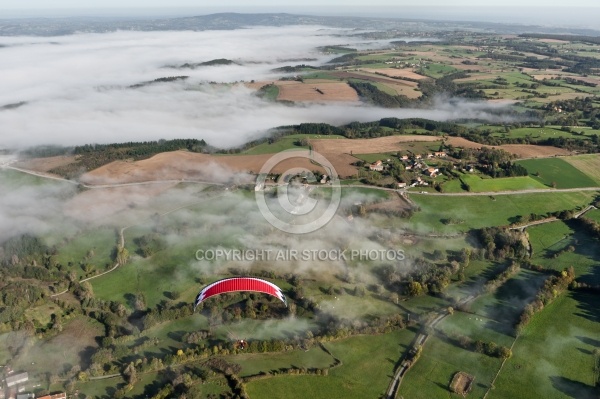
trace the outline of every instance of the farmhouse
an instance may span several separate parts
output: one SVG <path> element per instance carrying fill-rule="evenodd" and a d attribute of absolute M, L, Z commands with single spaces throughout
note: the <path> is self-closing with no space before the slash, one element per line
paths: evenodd
<path fill-rule="evenodd" d="M 369 165 L 369 169 L 373 171 L 383 171 L 384 168 L 383 163 L 381 160 L 379 160 L 374 163 Z"/>
<path fill-rule="evenodd" d="M 409 159 L 408 155 L 403 155 L 401 158 L 401 160 L 405 161 L 409 160 Z"/>
<path fill-rule="evenodd" d="M 442 151 L 437 151 L 439 152 L 434 152 L 433 156 L 434 155 L 436 157 L 445 157 L 447 156 L 446 152 Z"/>
<path fill-rule="evenodd" d="M 429 167 L 424 171 L 427 175 L 431 177 L 435 177 L 439 170 L 438 168 Z"/>
<path fill-rule="evenodd" d="M 407 185 L 407 183 L 403 182 L 397 182 L 397 188 L 405 188 Z"/>

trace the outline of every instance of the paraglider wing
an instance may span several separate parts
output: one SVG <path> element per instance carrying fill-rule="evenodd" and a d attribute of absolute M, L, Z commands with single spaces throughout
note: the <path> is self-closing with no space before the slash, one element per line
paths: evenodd
<path fill-rule="evenodd" d="M 239 277 L 235 278 L 229 278 L 217 281 L 203 288 L 196 298 L 194 308 L 195 308 L 203 301 L 213 296 L 225 293 L 244 291 L 261 292 L 275 297 L 282 301 L 287 306 L 286 300 L 280 288 L 274 284 L 262 279 L 249 277 Z"/>

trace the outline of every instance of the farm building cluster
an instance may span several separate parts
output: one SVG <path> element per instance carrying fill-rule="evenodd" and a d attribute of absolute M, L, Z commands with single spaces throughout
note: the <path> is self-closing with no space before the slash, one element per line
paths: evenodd
<path fill-rule="evenodd" d="M 424 154 L 403 155 L 399 157 L 405 171 L 410 171 L 417 174 L 410 182 L 402 181 L 398 181 L 396 184 L 396 188 L 401 188 L 421 186 L 427 186 L 430 184 L 422 178 L 421 174 L 431 178 L 436 178 L 440 173 L 440 168 L 433 166 L 427 164 L 427 159 L 442 158 L 447 158 L 448 156 L 446 152 L 442 151 L 437 151 L 423 155 Z M 392 162 L 391 158 L 385 161 L 379 160 L 368 165 L 369 170 L 372 171 L 383 172 Z"/>
<path fill-rule="evenodd" d="M 66 393 L 62 392 L 53 394 L 49 394 L 37 395 L 27 391 L 36 386 L 31 384 L 28 373 L 26 372 L 16 373 L 9 369 L 8 370 L 0 391 L 0 399 L 67 399 Z"/>

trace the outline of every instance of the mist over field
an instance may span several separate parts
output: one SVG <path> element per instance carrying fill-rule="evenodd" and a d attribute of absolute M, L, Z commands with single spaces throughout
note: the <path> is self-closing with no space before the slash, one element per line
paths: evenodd
<path fill-rule="evenodd" d="M 278 126 L 308 122 L 340 124 L 356 121 L 369 121 L 387 117 L 423 117 L 439 120 L 470 118 L 496 119 L 486 112 L 490 105 L 466 102 L 449 104 L 441 99 L 431 110 L 382 109 L 354 103 L 298 104 L 291 106 L 266 101 L 256 97 L 255 91 L 238 82 L 271 82 L 281 77 L 271 69 L 289 65 L 322 65 L 337 55 L 319 53 L 316 47 L 330 45 L 346 45 L 362 49 L 386 47 L 390 41 L 366 41 L 348 34 L 347 30 L 310 26 L 267 27 L 227 31 L 179 32 L 119 32 L 99 34 L 80 34 L 56 37 L 0 37 L 0 72 L 3 78 L 0 82 L 0 106 L 25 103 L 21 106 L 0 108 L 0 148 L 22 148 L 34 145 L 72 145 L 181 138 L 199 138 L 216 147 L 235 147 L 266 134 L 268 129 Z M 234 64 L 178 68 L 184 64 L 196 64 L 216 59 L 232 60 Z M 133 88 L 129 86 L 173 76 L 190 76 L 187 80 L 155 83 Z"/>

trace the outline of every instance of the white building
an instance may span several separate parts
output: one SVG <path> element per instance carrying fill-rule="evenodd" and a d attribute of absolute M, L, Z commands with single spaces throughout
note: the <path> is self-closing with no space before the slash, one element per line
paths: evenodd
<path fill-rule="evenodd" d="M 28 380 L 28 374 L 29 373 L 25 372 L 23 373 L 17 374 L 7 377 L 6 378 L 6 384 L 7 388 L 10 388 L 17 385 L 17 384 L 21 384 L 27 382 Z"/>

